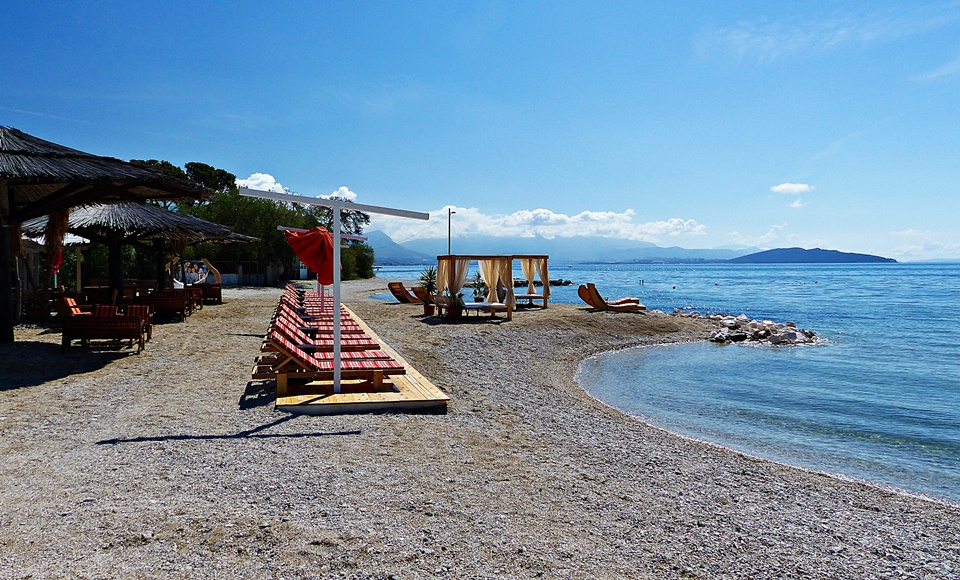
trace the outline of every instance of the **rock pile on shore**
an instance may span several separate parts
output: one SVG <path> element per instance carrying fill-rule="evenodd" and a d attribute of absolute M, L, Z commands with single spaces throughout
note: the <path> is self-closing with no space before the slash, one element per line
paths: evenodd
<path fill-rule="evenodd" d="M 756 320 L 742 314 L 738 316 L 716 314 L 703 317 L 719 324 L 719 329 L 711 333 L 710 341 L 718 343 L 742 342 L 746 341 L 763 343 L 775 346 L 806 344 L 814 344 L 818 342 L 818 336 L 812 331 L 799 328 L 792 322 L 778 323 L 768 320 Z M 672 315 L 683 317 L 702 318 L 701 314 L 697 312 L 685 312 L 676 309 Z"/>

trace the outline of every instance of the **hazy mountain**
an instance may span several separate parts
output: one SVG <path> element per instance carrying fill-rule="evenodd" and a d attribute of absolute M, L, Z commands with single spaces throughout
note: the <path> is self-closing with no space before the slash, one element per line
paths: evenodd
<path fill-rule="evenodd" d="M 787 263 L 892 263 L 897 261 L 893 259 L 868 254 L 848 253 L 832 250 L 825 250 L 818 248 L 809 250 L 795 247 L 775 249 L 760 252 L 743 256 L 730 260 L 734 263 L 752 263 L 756 264 Z"/>
<path fill-rule="evenodd" d="M 404 247 L 394 242 L 391 238 L 381 231 L 371 231 L 363 234 L 367 239 L 367 244 L 374 249 L 375 265 L 408 265 L 436 263 L 436 254 L 432 255 L 423 254 Z"/>
<path fill-rule="evenodd" d="M 469 238 L 456 238 L 452 240 L 451 248 L 454 254 L 548 254 L 553 263 L 616 262 L 648 262 L 657 261 L 676 262 L 699 261 L 721 261 L 756 252 L 759 248 L 729 249 L 688 249 L 676 247 L 663 248 L 647 242 L 597 237 L 581 237 L 548 239 L 540 237 L 520 238 L 510 238 L 487 236 L 476 236 Z M 408 262 L 401 262 L 404 256 L 392 252 L 381 257 L 380 246 L 390 248 L 386 241 L 390 239 L 381 232 L 368 232 L 366 236 L 371 237 L 370 245 L 375 248 L 377 264 L 397 264 L 402 263 L 417 264 L 434 261 L 436 256 L 447 254 L 447 239 L 427 239 L 413 240 L 397 246 L 413 253 Z M 375 234 L 379 235 L 376 244 L 372 241 Z"/>

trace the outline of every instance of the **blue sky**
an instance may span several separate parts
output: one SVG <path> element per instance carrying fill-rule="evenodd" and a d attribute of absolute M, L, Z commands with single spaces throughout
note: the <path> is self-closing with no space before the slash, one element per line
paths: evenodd
<path fill-rule="evenodd" d="M 820 247 L 914 260 L 960 256 L 960 2 L 681 2 L 656 4 L 631 2 L 445 2 L 238 2 L 196 7 L 194 1 L 72 3 L 18 2 L 5 6 L 0 49 L 0 123 L 67 146 L 124 159 L 157 157 L 178 164 L 196 160 L 268 182 L 308 195 L 329 194 L 345 186 L 362 203 L 441 213 L 430 223 L 378 219 L 377 225 L 400 241 L 416 237 L 446 237 L 446 206 L 454 206 L 453 235 L 608 235 L 692 248 L 740 245 Z"/>

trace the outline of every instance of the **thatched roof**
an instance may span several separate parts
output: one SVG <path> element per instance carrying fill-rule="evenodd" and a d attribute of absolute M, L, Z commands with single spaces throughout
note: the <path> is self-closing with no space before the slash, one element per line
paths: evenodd
<path fill-rule="evenodd" d="M 68 230 L 72 233 L 103 242 L 118 233 L 124 241 L 161 239 L 188 244 L 214 240 L 227 241 L 259 241 L 255 238 L 235 233 L 231 228 L 187 215 L 167 210 L 159 206 L 146 204 L 127 203 L 123 204 L 97 204 L 78 207 L 70 211 Z M 47 228 L 47 216 L 24 221 L 23 230 L 27 235 L 41 235 Z"/>
<path fill-rule="evenodd" d="M 165 175 L 150 168 L 108 157 L 97 156 L 43 140 L 12 128 L 0 126 L 0 184 L 4 184 L 12 194 L 11 221 L 16 222 L 50 213 L 56 210 L 84 204 L 141 201 L 148 199 L 189 201 L 202 199 L 213 195 L 212 191 L 195 183 Z"/>

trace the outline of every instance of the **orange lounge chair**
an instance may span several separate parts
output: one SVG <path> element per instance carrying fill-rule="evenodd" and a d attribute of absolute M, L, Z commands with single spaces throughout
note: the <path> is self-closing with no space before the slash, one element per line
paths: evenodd
<path fill-rule="evenodd" d="M 423 303 L 428 304 L 435 304 L 435 303 L 431 295 L 427 292 L 425 288 L 421 286 L 414 286 L 412 289 L 413 294 Z"/>
<path fill-rule="evenodd" d="M 593 283 L 589 283 L 585 286 L 581 285 L 578 289 L 578 294 L 584 302 L 598 310 L 625 312 L 629 311 L 636 312 L 646 310 L 646 306 L 639 303 L 639 299 L 630 297 L 626 297 L 611 301 L 606 299 L 600 295 Z"/>
<path fill-rule="evenodd" d="M 388 282 L 388 287 L 391 292 L 397 299 L 401 303 L 421 303 L 421 300 L 416 296 L 410 293 L 401 282 Z"/>

